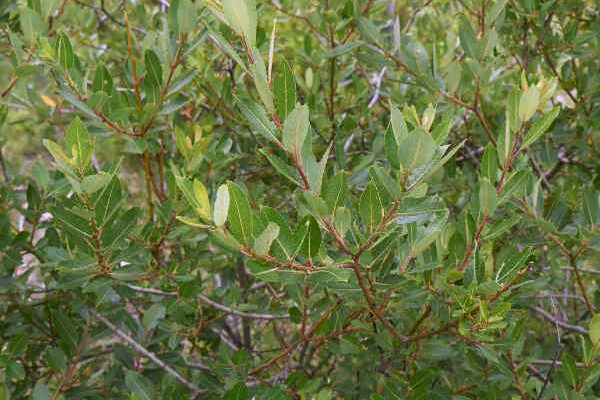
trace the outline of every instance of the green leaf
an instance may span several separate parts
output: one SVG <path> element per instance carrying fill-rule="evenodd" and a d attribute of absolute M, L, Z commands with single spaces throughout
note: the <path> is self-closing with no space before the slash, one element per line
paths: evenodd
<path fill-rule="evenodd" d="M 480 209 L 483 214 L 488 216 L 493 214 L 496 208 L 498 202 L 496 189 L 487 178 L 482 178 L 480 181 L 479 199 L 480 205 Z"/>
<path fill-rule="evenodd" d="M 30 8 L 26 7 L 20 10 L 19 20 L 21 29 L 24 35 L 25 41 L 28 47 L 33 47 L 36 43 L 38 36 L 44 34 L 46 30 L 46 25 L 42 20 L 39 14 Z"/>
<path fill-rule="evenodd" d="M 48 387 L 42 380 L 38 380 L 33 390 L 31 399 L 34 400 L 47 400 L 51 399 L 52 396 Z"/>
<path fill-rule="evenodd" d="M 505 7 L 508 2 L 508 0 L 497 0 L 486 15 L 486 21 L 489 26 L 492 26 L 495 22 Z"/>
<path fill-rule="evenodd" d="M 216 226 L 222 226 L 226 223 L 228 213 L 230 200 L 228 187 L 225 183 L 218 188 L 216 198 L 214 203 L 213 212 L 213 219 Z"/>
<path fill-rule="evenodd" d="M 318 254 L 321 242 L 321 233 L 320 228 L 316 220 L 312 216 L 308 215 L 301 221 L 296 238 L 297 248 L 299 253 L 307 257 L 313 257 Z"/>
<path fill-rule="evenodd" d="M 246 400 L 250 398 L 249 390 L 243 382 L 237 382 L 233 387 L 224 394 L 223 400 Z"/>
<path fill-rule="evenodd" d="M 346 174 L 344 171 L 340 171 L 335 175 L 327 180 L 323 192 L 323 197 L 327 204 L 329 208 L 330 213 L 334 214 L 337 207 L 344 204 L 347 188 L 346 178 Z"/>
<path fill-rule="evenodd" d="M 109 184 L 105 186 L 97 195 L 95 202 L 94 200 L 96 222 L 98 226 L 102 226 L 115 212 L 119 211 L 119 203 L 121 202 L 122 198 L 121 186 L 119 181 L 116 177 L 117 169 L 112 173 L 112 178 Z"/>
<path fill-rule="evenodd" d="M 411 256 L 414 257 L 418 256 L 421 252 L 425 251 L 437 238 L 441 234 L 442 230 L 446 223 L 448 216 L 448 211 L 445 209 L 443 215 L 438 217 L 424 229 L 419 230 L 417 238 L 411 247 Z"/>
<path fill-rule="evenodd" d="M 521 150 L 524 150 L 536 141 L 546 132 L 558 115 L 560 111 L 560 107 L 556 106 L 549 112 L 545 114 L 540 118 L 535 121 L 525 136 L 523 142 L 521 146 Z"/>
<path fill-rule="evenodd" d="M 414 169 L 427 163 L 433 158 L 436 150 L 436 146 L 431 135 L 424 131 L 423 129 L 417 128 L 401 141 L 398 154 L 400 164 L 404 169 L 406 171 L 413 171 Z"/>
<path fill-rule="evenodd" d="M 402 113 L 396 106 L 392 105 L 391 110 L 391 121 L 392 129 L 397 146 L 402 142 L 403 139 L 407 137 L 409 133 L 408 128 L 404 119 Z"/>
<path fill-rule="evenodd" d="M 196 8 L 193 3 L 189 0 L 179 0 L 176 11 L 178 32 L 181 34 L 188 34 L 194 27 L 196 23 L 197 17 L 197 13 Z"/>
<path fill-rule="evenodd" d="M 83 173 L 87 168 L 91 162 L 91 159 L 94 152 L 94 142 L 88 132 L 87 128 L 81 120 L 77 116 L 68 127 L 65 142 L 67 149 L 70 150 L 73 157 L 74 163 L 77 167 L 80 173 Z"/>
<path fill-rule="evenodd" d="M 378 188 L 384 202 L 385 204 L 391 198 L 398 198 L 402 196 L 399 183 L 387 173 L 385 169 L 378 165 L 374 165 L 369 168 L 369 174 L 371 178 Z"/>
<path fill-rule="evenodd" d="M 43 144 L 50 153 L 54 159 L 58 167 L 65 172 L 69 172 L 73 174 L 71 167 L 72 160 L 66 155 L 62 147 L 53 141 L 48 139 L 44 139 Z"/>
<path fill-rule="evenodd" d="M 211 221 L 211 209 L 207 191 L 204 185 L 198 180 L 191 182 L 182 177 L 174 171 L 175 178 L 175 182 L 194 211 L 205 221 Z"/>
<path fill-rule="evenodd" d="M 254 48 L 256 40 L 257 18 L 255 0 L 222 0 L 224 15 L 230 27 L 239 35 L 243 37 L 249 48 Z"/>
<path fill-rule="evenodd" d="M 144 327 L 146 331 L 154 329 L 158 324 L 160 320 L 164 318 L 166 314 L 166 310 L 165 306 L 159 303 L 155 303 L 151 307 L 144 311 L 143 316 L 143 320 L 142 320 Z"/>
<path fill-rule="evenodd" d="M 368 41 L 375 43 L 381 43 L 381 39 L 379 31 L 376 25 L 370 20 L 363 16 L 359 16 L 357 21 L 358 27 L 361 33 L 362 37 Z"/>
<path fill-rule="evenodd" d="M 255 48 L 254 55 L 254 63 L 250 67 L 256 88 L 263 103 L 267 110 L 271 114 L 275 114 L 275 108 L 273 100 L 273 95 L 268 83 L 266 67 L 263 59 L 259 51 Z"/>
<path fill-rule="evenodd" d="M 485 148 L 482 158 L 481 157 L 480 172 L 481 176 L 486 178 L 492 183 L 496 181 L 496 179 L 498 168 L 496 150 L 492 143 L 488 143 Z"/>
<path fill-rule="evenodd" d="M 590 320 L 589 327 L 588 327 L 590 339 L 594 345 L 595 346 L 596 346 L 600 345 L 600 314 L 597 314 L 593 316 L 594 317 Z"/>
<path fill-rule="evenodd" d="M 268 117 L 264 109 L 258 104 L 250 100 L 242 99 L 236 97 L 236 102 L 241 112 L 245 116 L 253 130 L 267 139 L 272 142 L 278 143 L 276 135 L 276 129 L 272 121 Z"/>
<path fill-rule="evenodd" d="M 145 51 L 144 55 L 144 59 L 146 70 L 146 78 L 149 78 L 155 82 L 158 86 L 162 85 L 163 77 L 163 72 L 161 64 L 159 59 L 155 52 L 149 49 Z"/>
<path fill-rule="evenodd" d="M 296 169 L 292 167 L 278 157 L 274 155 L 269 153 L 268 149 L 260 149 L 259 151 L 271 164 L 278 172 L 299 187 L 303 187 L 302 183 L 300 182 L 300 178 Z"/>
<path fill-rule="evenodd" d="M 459 34 L 461 45 L 467 55 L 473 58 L 477 59 L 479 56 L 479 48 L 476 36 L 474 31 L 470 22 L 467 18 L 463 16 L 460 21 L 460 27 Z"/>
<path fill-rule="evenodd" d="M 119 244 L 119 241 L 127 237 L 135 227 L 137 220 L 141 214 L 141 209 L 137 208 L 131 208 L 122 215 L 118 217 L 113 225 L 103 231 L 100 239 L 103 246 L 106 248 Z"/>
<path fill-rule="evenodd" d="M 78 234 L 86 238 L 91 238 L 94 233 L 90 225 L 89 221 L 82 217 L 63 207 L 56 207 L 51 209 L 55 220 L 68 227 Z"/>
<path fill-rule="evenodd" d="M 275 78 L 274 83 L 275 103 L 278 115 L 284 120 L 294 110 L 296 103 L 296 84 L 293 72 L 288 62 L 285 58 L 283 58 L 278 64 L 278 73 Z"/>
<path fill-rule="evenodd" d="M 289 151 L 295 158 L 299 160 L 303 144 L 309 131 L 309 108 L 305 105 L 297 105 L 293 111 L 289 114 L 284 123 L 283 134 L 282 141 L 285 149 Z"/>
<path fill-rule="evenodd" d="M 94 93 L 101 92 L 106 93 L 104 94 L 110 95 L 112 91 L 113 87 L 113 81 L 111 76 L 106 68 L 102 64 L 96 68 L 92 85 L 92 90 Z"/>
<path fill-rule="evenodd" d="M 80 100 L 74 95 L 70 93 L 63 90 L 58 90 L 58 93 L 68 102 L 90 117 L 94 119 L 99 120 L 99 118 L 91 108 L 86 104 Z"/>
<path fill-rule="evenodd" d="M 56 40 L 56 52 L 59 63 L 64 69 L 69 69 L 73 66 L 75 61 L 75 57 L 71 43 L 68 37 L 65 33 L 60 33 Z"/>
<path fill-rule="evenodd" d="M 505 124 L 504 134 L 498 136 L 497 147 L 496 145 L 498 160 L 501 167 L 505 165 L 513 150 L 513 132 L 511 131 L 509 117 L 507 113 Z"/>
<path fill-rule="evenodd" d="M 220 50 L 221 50 L 228 56 L 232 59 L 246 72 L 250 74 L 248 68 L 242 59 L 228 42 L 228 41 L 221 36 L 218 32 L 214 30 L 209 27 L 210 33 L 211 31 L 210 37 Z"/>
<path fill-rule="evenodd" d="M 520 96 L 519 91 L 514 87 L 509 94 L 507 102 L 507 112 L 506 110 L 507 118 L 507 125 L 509 126 L 510 132 L 517 132 L 521 125 L 522 121 L 519 117 L 519 100 Z"/>
<path fill-rule="evenodd" d="M 535 112 L 539 104 L 540 95 L 539 90 L 537 86 L 531 86 L 522 93 L 520 99 L 518 113 L 520 122 L 525 122 L 529 120 Z"/>
<path fill-rule="evenodd" d="M 306 158 L 304 159 L 304 163 L 308 177 L 311 191 L 316 194 L 320 194 L 323 178 L 326 169 L 327 161 L 329 160 L 329 156 L 333 143 L 330 143 L 325 152 L 322 156 L 320 161 L 317 163 L 311 160 L 311 162 L 307 162 Z M 310 137 L 307 137 L 307 140 L 310 140 Z"/>
<path fill-rule="evenodd" d="M 254 245 L 254 249 L 255 253 L 261 256 L 267 255 L 269 253 L 271 246 L 275 240 L 279 235 L 280 229 L 278 225 L 273 222 L 269 222 L 267 226 L 263 232 L 255 239 Z"/>
<path fill-rule="evenodd" d="M 335 209 L 334 221 L 334 225 L 336 229 L 341 236 L 344 237 L 346 233 L 351 227 L 352 221 L 352 217 L 351 213 L 349 209 L 345 207 L 339 207 Z"/>
<path fill-rule="evenodd" d="M 126 372 L 125 379 L 125 383 L 129 390 L 130 390 L 138 396 L 140 400 L 155 400 L 156 398 L 152 384 L 147 378 L 140 374 L 134 371 L 130 370 Z"/>
<path fill-rule="evenodd" d="M 211 210 L 209 198 L 207 190 L 203 183 L 197 180 L 193 180 L 193 190 L 197 205 L 196 211 L 201 218 L 206 221 L 211 221 Z"/>
<path fill-rule="evenodd" d="M 41 0 L 40 3 L 40 12 L 43 19 L 46 20 L 51 16 L 53 15 L 56 10 L 57 10 L 60 3 L 60 0 Z"/>
<path fill-rule="evenodd" d="M 370 182 L 365 189 L 361 196 L 359 206 L 360 214 L 363 221 L 369 232 L 373 232 L 378 226 L 382 219 L 384 212 L 384 208 L 382 199 L 376 185 Z"/>
<path fill-rule="evenodd" d="M 228 186 L 230 198 L 228 217 L 229 223 L 229 229 L 235 238 L 243 244 L 248 245 L 252 245 L 253 219 L 253 214 L 246 194 L 238 185 L 233 182 L 229 181 Z"/>
<path fill-rule="evenodd" d="M 459 86 L 461 80 L 462 68 L 461 63 L 454 61 L 449 64 L 446 79 L 446 89 L 448 93 L 452 94 L 456 92 Z"/>
<path fill-rule="evenodd" d="M 388 129 L 385 134 L 384 138 L 385 146 L 385 153 L 392 168 L 396 169 L 400 169 L 399 150 L 399 144 L 392 129 Z"/>
<path fill-rule="evenodd" d="M 327 267 L 319 268 L 312 272 L 308 276 L 308 282 L 314 284 L 319 284 L 323 285 L 329 283 L 335 282 L 336 283 L 347 283 L 354 273 L 349 269 L 338 266 L 334 266 L 332 267 Z"/>
<path fill-rule="evenodd" d="M 111 181 L 113 175 L 102 172 L 92 175 L 86 176 L 82 181 L 82 188 L 85 193 L 90 194 L 94 193 L 101 189 Z"/>

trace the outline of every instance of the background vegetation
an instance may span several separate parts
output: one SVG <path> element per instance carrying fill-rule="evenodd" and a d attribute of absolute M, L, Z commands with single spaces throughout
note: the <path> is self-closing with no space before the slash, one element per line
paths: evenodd
<path fill-rule="evenodd" d="M 221 0 L 0 0 L 0 399 L 357 399 L 591 399 L 600 397 L 599 181 L 600 3 L 590 0 Z"/>

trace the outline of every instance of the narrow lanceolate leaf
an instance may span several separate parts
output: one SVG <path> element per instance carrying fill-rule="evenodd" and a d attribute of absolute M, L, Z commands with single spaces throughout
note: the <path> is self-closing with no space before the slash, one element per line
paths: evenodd
<path fill-rule="evenodd" d="M 524 150 L 540 138 L 546 132 L 558 115 L 560 111 L 560 107 L 556 106 L 549 112 L 544 115 L 533 123 L 533 124 L 523 139 L 523 143 L 520 150 Z"/>
<path fill-rule="evenodd" d="M 275 108 L 272 93 L 268 83 L 266 66 L 262 57 L 257 49 L 254 50 L 254 63 L 250 67 L 256 88 L 260 98 L 267 110 L 271 114 L 275 114 Z"/>
<path fill-rule="evenodd" d="M 222 184 L 218 189 L 214 205 L 213 212 L 213 219 L 216 226 L 222 226 L 226 223 L 228 213 L 230 200 L 228 187 L 226 184 Z"/>
<path fill-rule="evenodd" d="M 396 169 L 400 169 L 399 150 L 399 143 L 397 139 L 393 130 L 388 128 L 385 134 L 384 139 L 385 149 L 385 153 L 392 168 Z"/>
<path fill-rule="evenodd" d="M 146 50 L 144 54 L 144 58 L 146 70 L 146 77 L 152 79 L 159 87 L 162 83 L 163 75 L 162 67 L 159 59 L 155 52 L 151 50 Z"/>
<path fill-rule="evenodd" d="M 289 180 L 297 186 L 301 187 L 303 186 L 300 180 L 301 179 L 296 169 L 291 166 L 280 158 L 274 155 L 269 153 L 268 149 L 260 149 L 259 151 L 270 163 L 277 171 L 280 174 Z"/>
<path fill-rule="evenodd" d="M 182 177 L 178 173 L 174 173 L 175 177 L 175 182 L 189 204 L 196 213 L 204 219 L 209 219 L 210 217 L 210 206 L 208 202 L 208 195 L 206 195 L 206 205 L 202 205 L 200 201 L 204 197 L 204 193 L 206 190 L 202 184 L 198 181 L 191 182 Z M 208 218 L 207 218 L 206 207 L 208 207 Z"/>
<path fill-rule="evenodd" d="M 277 224 L 273 222 L 269 222 L 267 226 L 263 232 L 255 239 L 254 246 L 254 250 L 257 255 L 262 256 L 266 255 L 269 253 L 271 246 L 275 240 L 279 235 L 280 228 Z"/>
<path fill-rule="evenodd" d="M 452 62 L 448 67 L 446 79 L 446 89 L 448 93 L 452 94 L 458 89 L 460 82 L 462 72 L 462 68 L 460 62 Z"/>
<path fill-rule="evenodd" d="M 62 170 L 66 170 L 71 171 L 71 165 L 72 160 L 67 156 L 62 147 L 53 141 L 48 139 L 44 139 L 43 143 L 46 148 L 50 153 L 54 159 L 58 167 Z"/>
<path fill-rule="evenodd" d="M 189 0 L 180 0 L 177 7 L 177 12 L 176 16 L 178 32 L 181 34 L 187 34 L 192 30 L 195 25 L 197 17 L 197 13 L 196 8 L 193 3 Z"/>
<path fill-rule="evenodd" d="M 310 182 L 311 190 L 318 195 L 320 194 L 323 178 L 325 171 L 330 152 L 333 145 L 333 141 L 328 147 L 318 163 L 316 164 L 315 173 L 313 174 L 309 174 L 309 178 Z"/>
<path fill-rule="evenodd" d="M 498 140 L 496 148 L 499 164 L 501 167 L 504 166 L 507 160 L 512 152 L 513 148 L 513 132 L 511 129 L 511 125 L 510 118 L 508 110 L 506 113 L 506 117 L 504 133 L 498 136 Z"/>
<path fill-rule="evenodd" d="M 250 100 L 242 99 L 236 97 L 236 102 L 241 112 L 245 116 L 253 131 L 259 134 L 268 140 L 277 143 L 278 141 L 276 134 L 276 129 L 272 121 L 270 120 L 265 111 L 260 105 Z"/>
<path fill-rule="evenodd" d="M 507 121 L 510 131 L 514 133 L 519 129 L 522 122 L 519 117 L 519 103 L 520 95 L 518 90 L 515 87 L 509 94 L 508 98 L 507 103 L 506 111 Z"/>
<path fill-rule="evenodd" d="M 246 194 L 238 185 L 233 182 L 229 182 L 228 186 L 230 198 L 228 217 L 229 225 L 229 229 L 235 238 L 243 244 L 248 245 L 252 244 L 253 220 L 253 214 Z"/>
<path fill-rule="evenodd" d="M 395 106 L 391 106 L 391 122 L 393 134 L 397 144 L 400 144 L 404 138 L 408 135 L 408 128 L 400 110 Z"/>
<path fill-rule="evenodd" d="M 142 375 L 136 372 L 132 371 L 127 371 L 125 378 L 125 383 L 128 389 L 132 392 L 141 400 L 152 400 L 156 398 L 152 385 L 151 381 Z"/>
<path fill-rule="evenodd" d="M 73 51 L 71 43 L 68 37 L 64 32 L 58 35 L 56 42 L 56 53 L 59 63 L 63 68 L 68 69 L 72 67 L 75 61 L 75 57 Z"/>
<path fill-rule="evenodd" d="M 327 180 L 323 192 L 323 196 L 328 206 L 331 213 L 334 214 L 337 207 L 344 205 L 347 187 L 346 179 L 346 175 L 344 171 L 340 171 L 335 175 Z"/>
<path fill-rule="evenodd" d="M 497 203 L 497 193 L 495 188 L 490 182 L 487 178 L 483 178 L 480 183 L 479 199 L 481 212 L 486 215 L 492 215 L 496 209 Z"/>
<path fill-rule="evenodd" d="M 197 204 L 196 211 L 203 220 L 208 221 L 211 219 L 211 212 L 210 203 L 207 190 L 205 186 L 198 180 L 193 180 L 193 188 L 194 196 L 196 200 Z"/>
<path fill-rule="evenodd" d="M 436 146 L 431 135 L 419 128 L 409 134 L 401 143 L 398 151 L 400 164 L 404 169 L 406 171 L 412 171 L 417 167 L 425 164 L 431 160 L 435 154 Z"/>
<path fill-rule="evenodd" d="M 384 213 L 384 205 L 380 194 L 377 189 L 376 185 L 370 182 L 365 189 L 360 199 L 359 208 L 360 214 L 365 225 L 370 232 L 373 232 L 377 227 L 381 221 Z"/>
<path fill-rule="evenodd" d="M 45 24 L 38 13 L 28 7 L 24 7 L 24 8 L 20 10 L 19 20 L 21 29 L 23 33 L 27 46 L 32 47 L 36 43 L 38 36 L 45 32 L 46 28 Z"/>
<path fill-rule="evenodd" d="M 293 111 L 289 114 L 284 123 L 283 134 L 282 141 L 285 149 L 289 151 L 295 157 L 299 159 L 301 150 L 309 130 L 309 108 L 305 105 L 297 105 Z"/>
<path fill-rule="evenodd" d="M 521 122 L 526 122 L 532 117 L 536 110 L 539 104 L 540 95 L 539 90 L 536 86 L 531 86 L 523 92 L 520 98 L 518 115 Z"/>
<path fill-rule="evenodd" d="M 94 151 L 94 143 L 84 123 L 77 117 L 72 121 L 67 130 L 65 141 L 67 149 L 71 151 L 74 163 L 81 173 L 83 173 L 91 161 L 92 155 Z"/>
<path fill-rule="evenodd" d="M 84 192 L 88 194 L 91 194 L 96 192 L 105 186 L 111 181 L 112 175 L 107 173 L 101 172 L 102 173 L 85 176 L 82 182 L 81 186 Z"/>
<path fill-rule="evenodd" d="M 599 345 L 600 343 L 600 314 L 596 314 L 591 320 L 589 324 L 589 333 L 590 339 L 595 346 Z"/>
<path fill-rule="evenodd" d="M 484 153 L 481 159 L 480 170 L 481 176 L 487 178 L 491 183 L 495 182 L 498 168 L 497 161 L 496 150 L 493 144 L 489 143 L 485 148 Z"/>
<path fill-rule="evenodd" d="M 229 25 L 238 35 L 242 36 L 250 48 L 254 47 L 256 40 L 257 17 L 255 0 L 222 0 L 224 15 Z"/>
<path fill-rule="evenodd" d="M 286 59 L 282 59 L 278 64 L 278 69 L 274 84 L 275 102 L 278 115 L 283 121 L 292 111 L 296 104 L 296 84 L 293 72 L 290 65 Z"/>

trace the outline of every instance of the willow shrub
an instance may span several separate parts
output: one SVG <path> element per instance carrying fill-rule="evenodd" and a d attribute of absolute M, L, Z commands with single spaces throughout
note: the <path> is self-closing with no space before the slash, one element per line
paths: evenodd
<path fill-rule="evenodd" d="M 2 142 L 0 201 L 0 399 L 366 399 L 592 399 L 600 395 L 599 185 L 600 21 L 598 3 L 589 0 L 267 1 L 242 0 L 170 1 L 21 0 L 1 2 Z"/>

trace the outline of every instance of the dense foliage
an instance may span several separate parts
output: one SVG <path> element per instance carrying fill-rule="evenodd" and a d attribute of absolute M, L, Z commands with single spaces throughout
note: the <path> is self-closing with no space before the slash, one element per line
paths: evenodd
<path fill-rule="evenodd" d="M 600 203 L 600 3 L 590 0 L 220 0 L 0 0 L 0 399 L 374 399 L 600 399 Z"/>

